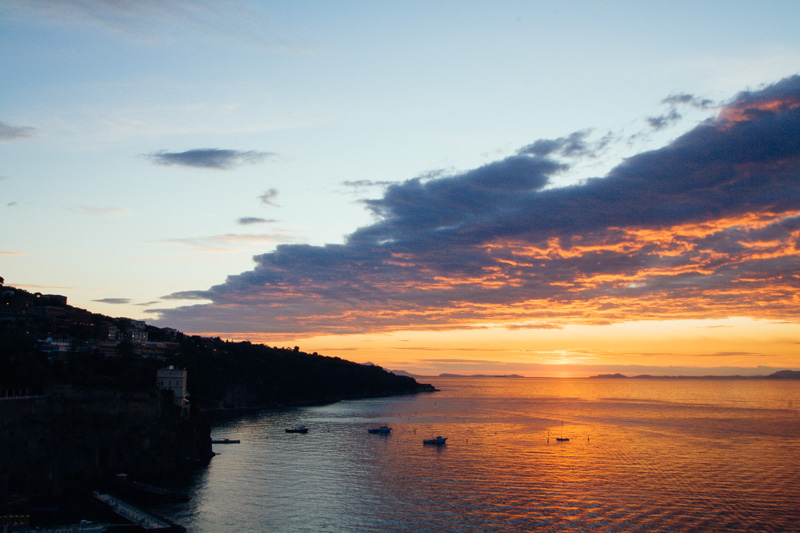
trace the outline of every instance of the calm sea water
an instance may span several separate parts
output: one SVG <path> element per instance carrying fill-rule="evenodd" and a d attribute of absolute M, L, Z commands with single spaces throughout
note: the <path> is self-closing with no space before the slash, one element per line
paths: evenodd
<path fill-rule="evenodd" d="M 265 412 L 216 424 L 213 437 L 241 439 L 241 444 L 214 445 L 219 455 L 186 486 L 192 501 L 155 509 L 194 532 L 245 531 L 442 531 L 800 531 L 800 381 L 631 380 L 478 378 L 431 378 L 441 392 L 413 396 L 342 402 L 327 406 Z M 448 437 L 444 447 L 423 446 L 422 440 L 438 434 Z M 389 436 L 367 434 L 367 429 L 385 423 L 394 428 Z M 301 423 L 311 428 L 308 434 L 286 434 L 284 429 Z M 569 442 L 557 442 L 562 434 Z"/>

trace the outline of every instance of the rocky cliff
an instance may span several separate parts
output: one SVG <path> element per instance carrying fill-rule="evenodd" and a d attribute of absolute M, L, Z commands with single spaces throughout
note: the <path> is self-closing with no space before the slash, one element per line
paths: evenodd
<path fill-rule="evenodd" d="M 199 416 L 182 417 L 169 398 L 156 393 L 123 393 L 116 391 L 74 391 L 67 389 L 32 397 L 8 397 L 0 400 L 0 493 L 0 500 L 18 496 L 57 496 L 95 487 L 119 473 L 127 473 L 139 479 L 155 481 L 163 480 L 193 465 L 207 462 L 211 457 L 210 426 Z"/>

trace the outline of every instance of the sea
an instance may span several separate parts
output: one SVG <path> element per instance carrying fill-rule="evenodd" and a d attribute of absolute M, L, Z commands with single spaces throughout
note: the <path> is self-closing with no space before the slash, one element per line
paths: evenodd
<path fill-rule="evenodd" d="M 490 377 L 442 377 L 419 380 L 432 383 L 440 392 L 343 402 L 322 406 L 263 411 L 215 421 L 212 432 L 214 439 L 240 439 L 240 444 L 216 444 L 211 464 L 185 481 L 181 488 L 190 496 L 189 502 L 164 504 L 151 509 L 195 532 L 324 532 L 441 532 L 572 531 L 645 532 L 800 531 L 800 381 L 727 379 L 581 379 Z M 386 424 L 393 428 L 388 435 L 369 434 L 368 429 Z M 441 446 L 423 444 L 423 440 L 440 435 L 448 440 Z M 285 433 L 285 428 L 307 425 L 308 434 Z"/>

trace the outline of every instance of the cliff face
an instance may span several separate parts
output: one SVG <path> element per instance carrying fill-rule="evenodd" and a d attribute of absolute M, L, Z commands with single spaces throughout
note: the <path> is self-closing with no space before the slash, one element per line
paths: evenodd
<path fill-rule="evenodd" d="M 13 398 L 0 401 L 0 432 L 4 437 L 0 442 L 0 498 L 21 495 L 56 496 L 95 486 L 111 476 L 124 472 L 136 478 L 157 481 L 180 471 L 193 464 L 207 462 L 211 456 L 210 427 L 198 417 L 181 418 L 169 401 L 162 401 L 159 395 L 135 394 L 105 391 L 96 393 L 72 392 L 67 395 L 46 395 L 28 398 Z"/>

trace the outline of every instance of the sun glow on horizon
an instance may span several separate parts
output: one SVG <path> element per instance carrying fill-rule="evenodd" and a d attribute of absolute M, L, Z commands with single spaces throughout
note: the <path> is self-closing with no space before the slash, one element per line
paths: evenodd
<path fill-rule="evenodd" d="M 361 363 L 373 363 L 392 370 L 404 370 L 416 375 L 437 375 L 441 373 L 472 374 L 518 374 L 530 377 L 560 376 L 565 377 L 584 377 L 601 373 L 647 373 L 673 375 L 692 368 L 702 375 L 704 369 L 750 369 L 757 374 L 759 367 L 795 369 L 800 342 L 800 324 L 747 318 L 730 318 L 709 320 L 632 321 L 602 326 L 584 325 L 566 325 L 560 328 L 509 329 L 496 325 L 449 331 L 399 331 L 390 333 L 304 337 L 280 336 L 257 333 L 230 334 L 207 332 L 201 334 L 235 341 L 246 340 L 272 346 L 292 348 L 298 345 L 305 352 L 337 357 Z"/>

